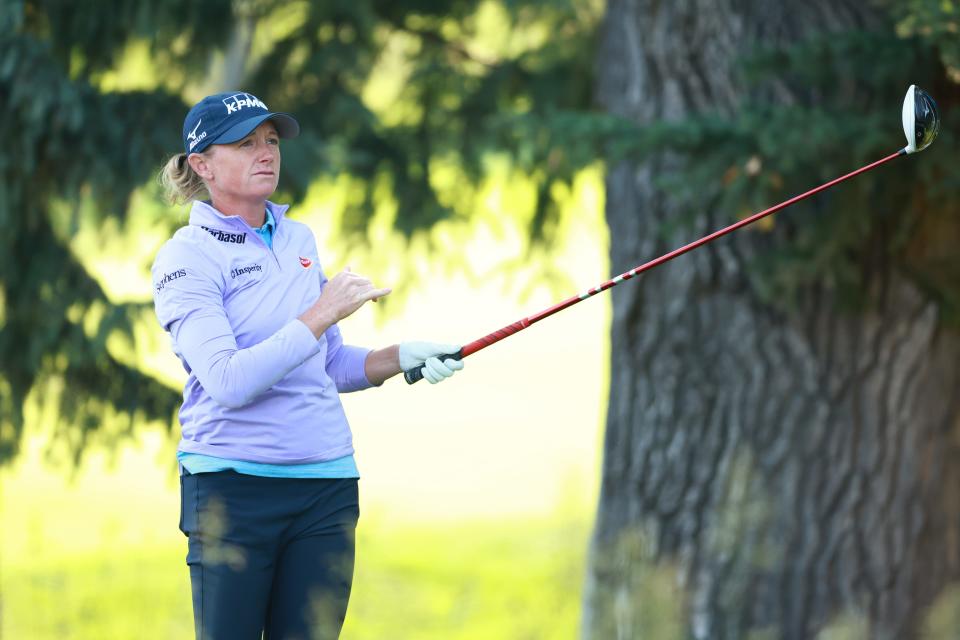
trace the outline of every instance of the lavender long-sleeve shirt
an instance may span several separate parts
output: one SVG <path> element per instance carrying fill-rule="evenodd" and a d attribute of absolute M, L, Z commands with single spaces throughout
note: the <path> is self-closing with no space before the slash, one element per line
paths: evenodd
<path fill-rule="evenodd" d="M 296 319 L 316 300 L 327 280 L 319 264 L 315 241 L 308 227 L 284 217 L 288 206 L 266 203 L 276 222 L 272 251 L 241 217 L 223 215 L 207 203 L 194 202 L 188 226 L 179 229 L 160 250 L 152 268 L 155 308 L 160 324 L 170 333 L 173 349 L 189 375 L 179 416 L 183 431 L 178 450 L 238 460 L 278 464 L 295 464 L 336 459 L 353 453 L 352 436 L 338 394 L 372 386 L 363 371 L 368 349 L 343 344 L 339 328 L 333 324 L 318 341 L 304 323 Z"/>

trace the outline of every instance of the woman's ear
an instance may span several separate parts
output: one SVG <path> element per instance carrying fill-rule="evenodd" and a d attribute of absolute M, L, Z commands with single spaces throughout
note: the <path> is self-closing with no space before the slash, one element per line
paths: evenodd
<path fill-rule="evenodd" d="M 192 153 L 187 157 L 187 161 L 195 173 L 197 173 L 200 177 L 206 181 L 211 181 L 213 178 L 213 172 L 207 157 L 199 153 Z"/>

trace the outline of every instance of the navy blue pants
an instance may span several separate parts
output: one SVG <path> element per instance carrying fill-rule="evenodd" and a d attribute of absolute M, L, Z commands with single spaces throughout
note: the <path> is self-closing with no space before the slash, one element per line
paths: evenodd
<path fill-rule="evenodd" d="M 181 479 L 181 531 L 188 536 L 187 564 L 190 570 L 196 636 L 198 640 L 261 640 L 304 640 L 337 639 L 346 614 L 354 569 L 355 529 L 359 515 L 357 479 L 299 479 L 259 477 L 228 471 L 192 474 L 185 472 Z"/>

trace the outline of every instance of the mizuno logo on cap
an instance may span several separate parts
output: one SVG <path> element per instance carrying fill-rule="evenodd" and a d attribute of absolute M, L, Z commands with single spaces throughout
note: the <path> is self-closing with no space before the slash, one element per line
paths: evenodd
<path fill-rule="evenodd" d="M 207 136 L 207 132 L 205 131 L 200 134 L 198 138 L 197 134 L 197 130 L 202 122 L 202 118 L 194 128 L 187 136 L 187 139 L 191 141 L 189 144 L 189 150 L 192 151 L 195 146 Z"/>
<path fill-rule="evenodd" d="M 227 110 L 228 115 L 237 112 L 245 107 L 256 107 L 264 110 L 268 110 L 267 105 L 255 97 L 247 93 L 239 93 L 222 100 Z"/>

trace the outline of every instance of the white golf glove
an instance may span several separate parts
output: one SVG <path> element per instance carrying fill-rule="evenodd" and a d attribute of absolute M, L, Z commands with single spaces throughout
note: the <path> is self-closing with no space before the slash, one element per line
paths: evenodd
<path fill-rule="evenodd" d="M 415 341 L 399 343 L 399 363 L 404 372 L 424 364 L 423 377 L 433 385 L 453 375 L 455 371 L 463 369 L 464 365 L 463 361 L 450 358 L 446 358 L 442 361 L 436 356 L 443 356 L 457 353 L 461 347 L 454 345 Z"/>

